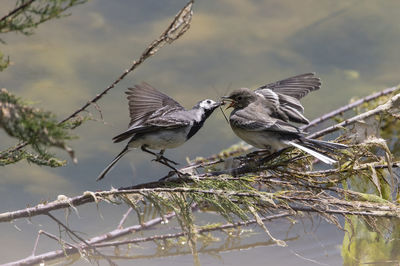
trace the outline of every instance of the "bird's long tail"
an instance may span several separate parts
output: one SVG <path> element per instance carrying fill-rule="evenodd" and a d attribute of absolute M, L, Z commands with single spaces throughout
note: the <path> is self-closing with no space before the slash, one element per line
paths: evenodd
<path fill-rule="evenodd" d="M 324 154 L 317 150 L 325 151 L 327 152 L 336 154 L 338 150 L 347 148 L 347 146 L 343 144 L 334 143 L 325 141 L 304 138 L 299 141 L 301 142 L 295 142 L 291 141 L 287 143 L 308 153 L 318 159 L 327 164 L 333 164 L 337 162 L 336 160 Z"/>
<path fill-rule="evenodd" d="M 107 173 L 112 169 L 119 160 L 120 159 L 129 151 L 128 146 L 128 144 L 113 160 L 100 174 L 96 180 L 97 181 L 98 181 L 104 178 Z"/>

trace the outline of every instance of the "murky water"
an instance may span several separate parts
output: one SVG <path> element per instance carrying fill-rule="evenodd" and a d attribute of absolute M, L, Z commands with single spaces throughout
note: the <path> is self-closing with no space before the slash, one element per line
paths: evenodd
<path fill-rule="evenodd" d="M 123 146 L 112 143 L 111 138 L 127 128 L 128 120 L 128 109 L 124 91 L 128 86 L 145 81 L 169 95 L 189 108 L 202 98 L 217 98 L 230 89 L 242 87 L 252 88 L 293 75 L 313 71 L 323 80 L 323 88 L 302 100 L 308 117 L 313 118 L 347 103 L 351 97 L 362 97 L 374 91 L 398 84 L 400 80 L 398 73 L 400 58 L 398 46 L 400 40 L 399 17 L 400 2 L 395 0 L 335 1 L 215 1 L 196 1 L 191 29 L 177 42 L 164 48 L 129 76 L 99 102 L 105 122 L 89 121 L 75 132 L 81 138 L 70 142 L 80 161 L 76 166 L 70 162 L 66 167 L 51 169 L 28 164 L 24 162 L 2 168 L 0 175 L 0 212 L 18 209 L 47 200 L 53 200 L 60 194 L 74 196 L 89 190 L 93 191 L 131 185 L 158 179 L 168 170 L 150 160 L 150 156 L 139 151 L 130 152 L 103 181 L 95 182 L 97 175 Z M 42 25 L 29 37 L 14 34 L 2 36 L 8 45 L 1 45 L 1 50 L 11 58 L 12 65 L 0 74 L 1 86 L 43 108 L 54 111 L 60 119 L 68 115 L 110 84 L 136 59 L 147 45 L 161 33 L 185 1 L 151 1 L 93 0 L 71 10 L 71 16 Z M 305 217 L 295 224 L 283 219 L 266 224 L 275 237 L 287 240 L 288 248 L 277 247 L 256 225 L 251 227 L 238 239 L 228 239 L 222 234 L 220 242 L 211 243 L 207 250 L 198 254 L 202 265 L 241 265 L 245 263 L 253 265 L 338 265 L 343 264 L 352 265 L 362 257 L 367 261 L 392 262 L 398 258 L 397 223 L 384 221 L 387 239 L 368 232 L 368 227 L 355 221 L 357 233 L 353 240 L 354 249 L 347 253 L 343 247 L 344 232 L 316 217 L 312 219 Z M 31 221 L 23 220 L 0 225 L 1 239 L 0 264 L 25 257 L 31 253 L 38 230 L 42 229 L 57 234 L 58 228 L 46 217 L 35 217 Z M 238 141 L 220 113 L 216 112 L 197 135 L 182 147 L 167 151 L 167 155 L 183 164 L 186 157 L 205 156 L 216 152 Z M 86 233 L 89 238 L 116 228 L 127 206 L 101 205 L 102 219 L 93 205 L 78 208 L 81 215 L 70 214 L 70 225 L 76 230 Z M 125 253 L 130 256 L 147 256 L 147 258 L 135 258 L 135 262 L 150 265 L 186 265 L 194 263 L 187 246 L 170 250 L 171 254 L 158 251 L 154 244 L 147 244 L 140 248 L 133 248 Z M 39 244 L 38 253 L 58 248 L 58 244 L 43 237 Z M 0 131 L 1 140 L 0 149 L 3 150 L 16 142 Z M 2 0 L 0 17 L 13 6 L 14 1 Z M 199 219 L 209 221 L 216 219 L 212 214 L 199 214 Z M 133 260 L 118 260 L 119 264 L 131 265 Z M 54 150 L 61 158 L 69 159 L 65 153 Z M 162 231 L 161 225 L 144 234 Z M 93 116 L 100 119 L 98 112 L 92 108 Z M 167 226 L 178 226 L 173 221 Z M 128 222 L 136 223 L 134 216 Z"/>

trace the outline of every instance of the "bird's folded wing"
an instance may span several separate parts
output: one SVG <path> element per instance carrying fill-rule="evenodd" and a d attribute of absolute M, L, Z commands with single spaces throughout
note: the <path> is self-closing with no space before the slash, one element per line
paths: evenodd
<path fill-rule="evenodd" d="M 319 89 L 321 85 L 320 79 L 316 77 L 314 73 L 306 73 L 272 83 L 262 86 L 254 91 L 261 94 L 268 93 L 268 88 L 274 92 L 285 95 L 290 96 L 296 99 L 299 99 L 305 96 L 310 92 Z M 267 90 L 265 93 L 263 90 Z"/>
<path fill-rule="evenodd" d="M 175 128 L 184 127 L 189 125 L 191 121 L 180 117 L 176 115 L 171 114 L 171 115 L 160 116 L 152 118 L 146 121 L 145 125 L 152 126 L 162 128 Z"/>
<path fill-rule="evenodd" d="M 233 126 L 244 130 L 251 131 L 272 131 L 282 133 L 292 133 L 297 134 L 304 133 L 300 129 L 286 122 L 281 120 L 269 117 L 265 117 L 258 115 L 254 115 L 251 119 L 247 116 L 241 116 L 240 114 L 236 114 L 230 117 L 230 122 Z"/>
<path fill-rule="evenodd" d="M 185 110 L 178 102 L 166 95 L 160 92 L 145 82 L 139 85 L 135 85 L 133 88 L 129 88 L 126 92 L 129 103 L 129 108 L 130 116 L 131 120 L 129 126 L 135 125 L 139 125 L 145 121 L 151 116 L 154 116 L 155 113 L 159 113 L 160 116 L 164 112 L 168 112 L 168 110 Z"/>
<path fill-rule="evenodd" d="M 132 137 L 136 134 L 140 134 L 154 132 L 167 129 L 173 129 L 188 126 L 190 123 L 190 121 L 174 119 L 174 118 L 166 116 L 160 116 L 148 120 L 144 123 L 140 125 L 136 126 L 134 125 L 124 132 L 114 137 L 113 140 L 115 143 L 120 142 L 128 138 Z"/>

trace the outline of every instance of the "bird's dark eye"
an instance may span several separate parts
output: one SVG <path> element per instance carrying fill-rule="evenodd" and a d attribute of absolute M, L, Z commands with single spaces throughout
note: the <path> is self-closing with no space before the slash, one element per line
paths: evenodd
<path fill-rule="evenodd" d="M 207 100 L 207 103 L 210 104 L 211 104 L 211 100 Z"/>
<path fill-rule="evenodd" d="M 242 100 L 242 96 L 238 96 L 237 99 L 238 101 Z"/>

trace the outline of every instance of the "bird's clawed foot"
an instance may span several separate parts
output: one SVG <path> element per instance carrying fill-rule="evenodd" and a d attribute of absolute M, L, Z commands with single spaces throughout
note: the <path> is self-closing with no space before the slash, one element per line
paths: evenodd
<path fill-rule="evenodd" d="M 256 157 L 267 156 L 272 154 L 270 150 L 268 149 L 266 150 L 258 150 L 247 154 L 246 157 Z"/>
<path fill-rule="evenodd" d="M 165 151 L 166 150 L 162 150 L 158 153 L 153 152 L 149 150 L 148 150 L 146 145 L 142 145 L 144 146 L 141 146 L 141 150 L 150 154 L 154 155 L 156 158 L 151 161 L 154 161 L 159 162 L 165 165 L 169 166 L 170 163 L 176 165 L 178 165 L 178 163 L 163 156 L 163 155 Z"/>
<path fill-rule="evenodd" d="M 161 179 L 158 180 L 160 181 L 164 181 L 173 176 L 176 174 L 178 178 L 183 178 L 191 176 L 187 173 L 184 173 L 176 169 L 171 171 L 166 175 L 167 176 L 161 178 Z"/>
<path fill-rule="evenodd" d="M 264 163 L 270 161 L 271 161 L 292 148 L 288 147 L 286 148 L 284 148 L 275 152 L 267 154 L 267 155 L 261 158 L 260 157 L 259 163 Z"/>
<path fill-rule="evenodd" d="M 178 163 L 165 157 L 160 153 L 158 154 L 157 154 L 155 159 L 151 160 L 154 161 L 159 162 L 164 164 L 169 163 L 176 165 L 178 165 Z"/>

